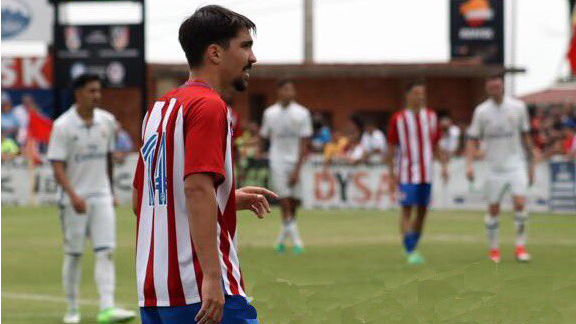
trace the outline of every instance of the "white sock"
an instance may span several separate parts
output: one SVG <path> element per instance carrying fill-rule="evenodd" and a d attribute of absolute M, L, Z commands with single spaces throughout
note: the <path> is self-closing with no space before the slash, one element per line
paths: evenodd
<path fill-rule="evenodd" d="M 516 233 L 516 246 L 525 246 L 527 238 L 527 226 L 528 216 L 528 212 L 527 210 L 523 210 L 521 211 L 516 211 L 515 214 L 514 218 L 514 222 Z"/>
<path fill-rule="evenodd" d="M 114 292 L 115 278 L 113 256 L 112 250 L 108 249 L 96 252 L 95 275 L 95 280 L 97 285 L 97 289 L 100 297 L 100 311 L 114 306 Z"/>
<path fill-rule="evenodd" d="M 294 245 L 298 247 L 303 247 L 303 242 L 299 234 L 296 221 L 295 219 L 291 219 L 290 223 L 288 225 L 288 231 Z"/>
<path fill-rule="evenodd" d="M 277 238 L 276 244 L 284 244 L 286 240 L 289 236 L 288 225 L 287 226 L 288 222 L 287 221 L 283 221 L 281 225 L 281 228 L 279 234 Z"/>
<path fill-rule="evenodd" d="M 75 255 L 65 254 L 64 259 L 62 271 L 63 284 L 65 293 L 65 297 L 68 305 L 68 312 L 74 313 L 79 311 L 78 304 L 79 289 L 79 285 L 81 274 L 80 264 L 81 256 L 79 255 Z"/>
<path fill-rule="evenodd" d="M 497 215 L 493 216 L 492 216 L 488 214 L 485 217 L 485 225 L 490 249 L 497 249 L 498 247 L 498 227 L 499 225 Z"/>

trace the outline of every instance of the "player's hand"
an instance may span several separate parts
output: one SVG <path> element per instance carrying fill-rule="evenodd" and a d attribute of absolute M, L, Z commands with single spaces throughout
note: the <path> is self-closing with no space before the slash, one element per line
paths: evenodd
<path fill-rule="evenodd" d="M 298 182 L 299 178 L 299 171 L 296 171 L 296 170 L 292 172 L 291 173 L 289 177 L 288 183 L 289 187 L 292 187 Z"/>
<path fill-rule="evenodd" d="M 213 324 L 220 323 L 223 313 L 224 303 L 225 303 L 221 280 L 219 277 L 213 277 L 205 276 L 202 283 L 202 304 L 200 309 L 195 318 L 196 324 Z"/>
<path fill-rule="evenodd" d="M 72 195 L 71 198 L 72 205 L 77 214 L 82 214 L 86 213 L 87 209 L 87 206 L 85 200 L 80 197 L 76 195 Z"/>
<path fill-rule="evenodd" d="M 473 182 L 475 177 L 474 172 L 473 166 L 472 165 L 468 165 L 466 171 L 466 179 L 467 177 L 468 181 Z"/>
<path fill-rule="evenodd" d="M 236 190 L 236 210 L 250 210 L 255 213 L 258 218 L 263 218 L 265 214 L 270 213 L 270 206 L 266 197 L 278 199 L 278 196 L 273 192 L 264 188 L 258 187 L 244 187 Z"/>
<path fill-rule="evenodd" d="M 117 196 L 113 196 L 113 206 L 116 207 L 118 206 L 118 201 L 116 197 Z"/>

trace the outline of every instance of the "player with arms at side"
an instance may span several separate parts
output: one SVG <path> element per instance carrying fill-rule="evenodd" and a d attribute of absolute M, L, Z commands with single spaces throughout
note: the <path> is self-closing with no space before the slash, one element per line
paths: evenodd
<path fill-rule="evenodd" d="M 475 109 L 471 125 L 468 131 L 468 138 L 466 148 L 466 160 L 467 164 L 466 175 L 469 181 L 474 181 L 475 177 L 473 163 L 481 141 L 485 143 L 486 157 L 488 165 L 488 172 L 484 188 L 488 202 L 488 213 L 485 217 L 485 223 L 490 251 L 490 259 L 496 263 L 500 262 L 500 253 L 498 247 L 498 217 L 500 210 L 500 204 L 506 191 L 510 188 L 515 213 L 514 222 L 516 231 L 515 254 L 517 260 L 523 262 L 529 261 L 530 257 L 526 249 L 528 211 L 526 207 L 526 197 L 528 186 L 533 183 L 534 168 L 532 157 L 532 144 L 530 136 L 530 129 L 529 118 L 526 106 L 522 101 L 505 95 L 504 90 L 504 81 L 502 75 L 493 75 L 486 80 L 486 91 L 490 98 L 482 103 Z"/>
<path fill-rule="evenodd" d="M 262 126 L 260 132 L 261 137 L 270 139 L 270 147 L 269 156 L 271 175 L 274 190 L 280 197 L 280 201 L 282 217 L 282 226 L 274 249 L 280 253 L 285 251 L 285 242 L 289 237 L 292 241 L 294 254 L 301 254 L 305 249 L 297 228 L 296 219 L 297 208 L 301 198 L 300 171 L 306 157 L 312 134 L 312 120 L 308 109 L 295 102 L 296 91 L 294 83 L 291 79 L 281 79 L 277 85 L 278 102 L 267 108 L 264 113 Z"/>
<path fill-rule="evenodd" d="M 416 251 L 417 246 L 422 233 L 431 195 L 433 159 L 435 156 L 442 163 L 442 176 L 446 181 L 448 177 L 447 166 L 447 156 L 439 148 L 440 130 L 437 117 L 435 112 L 425 107 L 426 101 L 426 87 L 420 80 L 409 84 L 406 90 L 406 102 L 407 108 L 395 113 L 391 119 L 388 130 L 389 152 L 387 160 L 390 174 L 391 188 L 391 193 L 394 197 L 399 183 L 401 209 L 400 230 L 403 238 L 403 242 L 409 264 L 419 264 L 424 262 L 422 255 Z M 411 217 L 414 206 L 416 210 L 416 217 Z"/>
<path fill-rule="evenodd" d="M 101 98 L 101 82 L 97 75 L 86 74 L 78 77 L 73 81 L 75 104 L 54 122 L 47 154 L 51 162 L 56 180 L 62 189 L 61 206 L 61 218 L 64 237 L 64 247 L 63 282 L 68 308 L 67 313 L 63 319 L 64 323 L 80 323 L 80 316 L 78 302 L 80 275 L 80 262 L 86 238 L 90 238 L 95 252 L 95 279 L 100 297 L 100 311 L 97 316 L 97 323 L 106 323 L 129 320 L 136 316 L 135 312 L 114 307 L 115 268 L 112 257 L 115 244 L 115 220 L 112 187 L 112 164 L 111 155 L 116 137 L 117 123 L 113 115 L 96 107 Z"/>
<path fill-rule="evenodd" d="M 138 297 L 143 324 L 212 323 L 248 324 L 258 323 L 256 311 L 247 301 L 238 255 L 236 210 L 250 209 L 261 218 L 271 209 L 264 195 L 275 197 L 274 193 L 262 188 L 251 187 L 235 190 L 232 156 L 231 123 L 222 95 L 246 89 L 251 66 L 257 61 L 252 51 L 253 41 L 251 35 L 256 26 L 248 18 L 219 6 L 211 5 L 199 9 L 180 25 L 179 40 L 188 61 L 190 72 L 189 80 L 181 87 L 171 90 L 152 105 L 145 116 L 142 131 L 143 145 L 141 149 L 134 180 L 133 207 L 137 217 L 137 244 L 136 261 Z"/>

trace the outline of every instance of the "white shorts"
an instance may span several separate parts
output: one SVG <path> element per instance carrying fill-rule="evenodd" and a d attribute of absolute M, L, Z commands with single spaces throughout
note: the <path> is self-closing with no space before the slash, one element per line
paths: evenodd
<path fill-rule="evenodd" d="M 296 164 L 294 163 L 273 163 L 270 168 L 271 172 L 271 177 L 273 189 L 276 194 L 281 198 L 290 198 L 301 199 L 301 181 L 299 180 L 295 185 L 291 187 L 288 185 L 290 174 L 294 171 Z"/>
<path fill-rule="evenodd" d="M 506 172 L 496 172 L 490 171 L 488 172 L 485 184 L 485 192 L 488 203 L 493 204 L 500 203 L 505 193 L 509 190 L 513 196 L 526 196 L 528 189 L 528 177 L 527 170 L 523 168 L 519 168 L 518 170 Z"/>
<path fill-rule="evenodd" d="M 64 252 L 67 254 L 82 254 L 86 238 L 90 239 L 94 250 L 98 251 L 106 249 L 114 249 L 115 245 L 115 216 L 113 204 L 113 200 L 111 196 L 99 196 L 95 197 L 86 198 L 87 210 L 86 214 L 77 214 L 71 204 L 61 205 L 61 220 L 64 238 Z"/>

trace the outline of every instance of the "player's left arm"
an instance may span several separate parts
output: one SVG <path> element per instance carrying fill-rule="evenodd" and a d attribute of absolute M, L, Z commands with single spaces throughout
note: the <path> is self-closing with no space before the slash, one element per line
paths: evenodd
<path fill-rule="evenodd" d="M 520 129 L 522 136 L 522 141 L 524 148 L 526 156 L 528 167 L 528 178 L 530 187 L 533 183 L 534 179 L 534 169 L 535 165 L 534 156 L 534 149 L 530 132 L 530 124 L 529 117 L 526 105 L 522 102 Z"/>
<path fill-rule="evenodd" d="M 300 150 L 298 159 L 294 170 L 290 176 L 289 181 L 289 186 L 294 186 L 298 182 L 302 165 L 303 165 L 308 154 L 312 135 L 312 122 L 310 114 L 307 110 L 306 115 L 300 130 Z"/>
<path fill-rule="evenodd" d="M 307 155 L 308 155 L 310 143 L 310 137 L 303 137 L 301 138 L 300 139 L 300 150 L 298 160 L 294 170 L 290 176 L 289 181 L 289 185 L 292 186 L 296 184 L 298 182 L 302 165 L 304 164 Z"/>
<path fill-rule="evenodd" d="M 434 126 L 434 133 L 432 134 L 433 154 L 434 158 L 440 162 L 441 166 L 441 176 L 444 182 L 447 183 L 449 178 L 448 169 L 449 156 L 449 152 L 441 148 L 439 144 L 442 136 L 442 132 L 439 126 L 436 118 L 435 117 L 436 122 Z"/>

